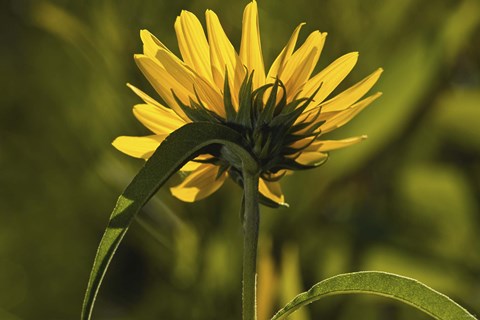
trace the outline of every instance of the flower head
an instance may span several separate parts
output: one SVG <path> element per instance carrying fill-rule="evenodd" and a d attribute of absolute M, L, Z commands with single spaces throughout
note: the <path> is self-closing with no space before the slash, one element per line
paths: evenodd
<path fill-rule="evenodd" d="M 120 136 L 112 143 L 116 148 L 131 156 L 148 159 L 164 139 L 172 132 L 189 122 L 205 121 L 221 123 L 230 127 L 242 134 L 251 153 L 257 160 L 262 171 L 259 186 L 260 194 L 274 203 L 284 204 L 284 197 L 278 181 L 283 175 L 292 170 L 316 167 L 326 160 L 328 151 L 349 146 L 364 140 L 365 135 L 341 140 L 323 140 L 322 135 L 344 125 L 382 94 L 378 93 L 363 98 L 379 78 L 382 69 L 377 70 L 353 86 L 333 97 L 331 93 L 352 70 L 358 59 L 358 53 L 354 52 L 342 56 L 318 73 L 312 76 L 313 71 L 319 59 L 327 33 L 313 31 L 301 46 L 295 50 L 297 40 L 302 24 L 298 26 L 266 74 L 263 59 L 259 30 L 257 3 L 253 1 L 246 6 L 243 17 L 241 45 L 238 54 L 227 37 L 216 14 L 210 10 L 206 11 L 207 36 L 197 17 L 190 12 L 182 11 L 174 24 L 182 59 L 178 58 L 162 43 L 145 29 L 141 31 L 144 53 L 135 55 L 135 62 L 167 106 L 161 104 L 134 86 L 128 85 L 145 103 L 134 106 L 133 111 L 138 120 L 152 131 L 153 135 L 138 137 Z M 178 186 L 171 188 L 172 194 L 183 201 L 192 202 L 206 197 L 219 189 L 228 176 L 239 182 L 242 178 L 238 162 L 233 155 L 223 148 L 198 157 L 184 166 L 181 170 L 189 175 Z"/>

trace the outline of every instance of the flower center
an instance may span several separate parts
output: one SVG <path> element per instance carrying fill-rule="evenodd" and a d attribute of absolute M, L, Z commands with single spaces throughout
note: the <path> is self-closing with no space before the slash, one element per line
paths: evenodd
<path fill-rule="evenodd" d="M 224 84 L 224 104 L 226 117 L 224 118 L 206 108 L 197 95 L 197 101 L 190 99 L 190 105 L 186 105 L 175 96 L 176 101 L 188 117 L 195 122 L 204 121 L 224 124 L 238 132 L 244 137 L 246 149 L 250 151 L 258 162 L 262 177 L 267 180 L 275 180 L 281 177 L 288 170 L 309 169 L 317 166 L 306 166 L 295 162 L 295 158 L 318 137 L 320 133 L 318 129 L 323 122 L 316 121 L 320 113 L 319 109 L 310 111 L 310 115 L 299 118 L 313 100 L 316 92 L 309 97 L 288 99 L 287 91 L 283 83 L 278 79 L 257 89 L 253 90 L 252 85 L 253 71 L 244 78 L 238 94 L 239 105 L 238 110 L 234 109 L 227 75 Z M 227 149 L 223 147 L 216 150 L 209 150 L 213 158 L 206 161 L 220 166 L 223 173 L 226 169 L 234 175 L 241 174 L 241 161 Z"/>

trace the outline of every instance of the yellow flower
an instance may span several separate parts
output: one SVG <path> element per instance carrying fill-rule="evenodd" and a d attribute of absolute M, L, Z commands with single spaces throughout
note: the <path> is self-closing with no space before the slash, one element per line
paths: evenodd
<path fill-rule="evenodd" d="M 135 62 L 168 107 L 161 104 L 134 86 L 128 85 L 145 103 L 134 106 L 133 112 L 137 119 L 152 131 L 152 135 L 139 137 L 121 136 L 112 143 L 117 149 L 133 157 L 148 159 L 160 144 L 171 132 L 192 121 L 211 121 L 225 124 L 242 133 L 262 167 L 259 190 L 263 196 L 279 204 L 284 204 L 284 197 L 278 181 L 285 173 L 293 170 L 313 167 L 324 161 L 329 156 L 326 152 L 356 144 L 367 137 L 361 136 L 340 140 L 321 140 L 320 136 L 345 124 L 382 94 L 377 93 L 362 99 L 379 78 L 382 69 L 377 70 L 353 86 L 333 97 L 329 95 L 351 71 L 358 60 L 358 52 L 353 52 L 342 56 L 318 73 L 312 76 L 326 38 L 326 33 L 313 31 L 301 46 L 295 50 L 297 39 L 303 23 L 296 28 L 288 42 L 266 74 L 263 60 L 259 30 L 257 3 L 253 1 L 246 6 L 243 17 L 241 45 L 238 54 L 227 37 L 216 14 L 210 10 L 206 11 L 207 37 L 201 24 L 195 15 L 183 10 L 174 24 L 182 59 L 178 58 L 162 43 L 145 29 L 140 32 L 144 53 L 135 55 Z M 233 160 L 223 153 L 214 155 L 202 155 L 185 165 L 181 170 L 189 174 L 180 185 L 171 188 L 172 195 L 184 201 L 192 202 L 206 197 L 219 189 L 228 176 L 241 183 L 241 174 Z"/>

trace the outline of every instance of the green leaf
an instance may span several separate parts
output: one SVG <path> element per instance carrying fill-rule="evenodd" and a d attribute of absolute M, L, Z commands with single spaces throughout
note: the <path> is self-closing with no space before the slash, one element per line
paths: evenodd
<path fill-rule="evenodd" d="M 306 292 L 300 294 L 287 304 L 285 307 L 275 314 L 271 320 L 283 319 L 300 308 L 328 295 L 359 293 L 366 293 L 384 296 L 399 300 L 415 307 L 437 319 L 442 320 L 459 320 L 476 319 L 475 317 L 448 297 L 432 289 L 416 280 L 393 274 L 383 272 L 369 271 L 365 271 L 338 275 L 327 279 L 317 284 Z"/>
<path fill-rule="evenodd" d="M 100 286 L 110 262 L 134 217 L 146 203 L 167 180 L 186 163 L 197 156 L 204 148 L 213 144 L 226 146 L 229 150 L 239 156 L 242 160 L 244 170 L 254 170 L 248 168 L 256 168 L 256 162 L 243 147 L 243 139 L 237 132 L 223 125 L 202 122 L 187 124 L 169 135 L 154 153 L 118 199 L 117 203 L 112 213 L 107 227 L 99 245 L 90 276 L 83 305 L 81 319 L 86 320 L 91 318 L 94 303 Z"/>

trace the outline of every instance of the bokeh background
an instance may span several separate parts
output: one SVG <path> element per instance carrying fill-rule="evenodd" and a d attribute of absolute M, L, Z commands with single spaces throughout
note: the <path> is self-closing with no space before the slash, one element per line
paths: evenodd
<path fill-rule="evenodd" d="M 480 53 L 480 2 L 476 0 L 413 1 L 377 0 L 298 0 L 294 1 L 258 0 L 265 63 L 269 66 L 299 22 L 307 22 L 301 37 L 316 29 L 329 32 L 319 68 L 350 51 L 360 51 L 360 61 L 340 89 L 349 86 L 381 66 L 386 70 L 374 90 L 384 91 L 384 95 L 348 125 L 329 137 L 369 134 L 369 139 L 360 145 L 332 153 L 327 164 L 316 170 L 286 177 L 283 184 L 290 209 L 262 209 L 259 269 L 259 317 L 263 320 L 298 293 L 324 278 L 343 272 L 363 270 L 384 270 L 415 278 L 448 295 L 479 316 L 480 312 Z M 173 22 L 183 8 L 203 17 L 205 8 L 216 11 L 233 43 L 239 48 L 242 12 L 247 1 L 200 0 L 196 1 L 14 0 L 3 1 L 0 13 L 0 68 L 1 72 L 0 117 L 0 320 L 77 319 L 96 249 L 116 199 L 143 163 L 117 152 L 109 143 L 118 135 L 142 135 L 148 133 L 132 116 L 131 107 L 141 101 L 124 85 L 128 82 L 155 94 L 134 64 L 132 54 L 141 52 L 140 29 L 147 28 L 178 54 Z M 196 204 L 185 204 L 171 197 L 166 187 L 148 204 L 132 227 L 114 259 L 101 290 L 94 316 L 98 319 L 241 319 L 241 231 L 239 219 L 240 188 L 229 182 L 218 193 Z M 430 319 L 412 308 L 383 298 L 367 296 L 345 296 L 324 299 L 290 317 L 295 320 L 324 319 L 339 320 Z"/>

